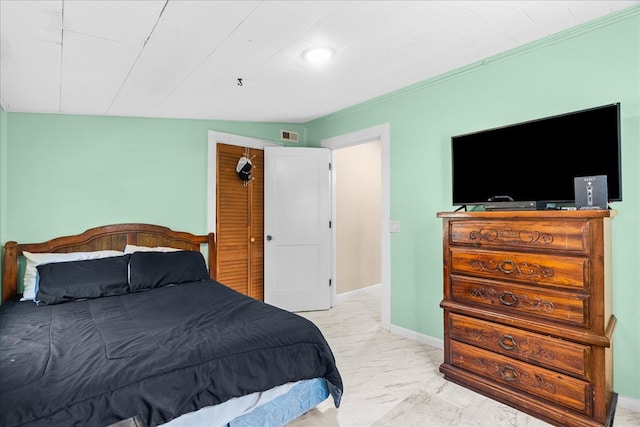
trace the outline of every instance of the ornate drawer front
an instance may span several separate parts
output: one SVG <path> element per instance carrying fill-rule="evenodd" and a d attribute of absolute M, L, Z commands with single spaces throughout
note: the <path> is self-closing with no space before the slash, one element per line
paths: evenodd
<path fill-rule="evenodd" d="M 467 277 L 451 275 L 451 294 L 454 301 L 484 306 L 491 310 L 499 310 L 510 313 L 516 316 L 523 314 L 534 315 L 546 321 L 553 320 L 580 326 L 587 326 L 588 320 L 588 295 L 577 293 L 550 290 L 542 288 L 524 286 L 513 284 L 477 280 Z"/>
<path fill-rule="evenodd" d="M 449 313 L 449 330 L 450 338 L 525 361 L 553 369 L 559 370 L 582 379 L 586 379 L 590 347 L 526 331 L 456 314 Z"/>
<path fill-rule="evenodd" d="M 581 289 L 589 287 L 587 272 L 589 262 L 587 258 L 577 257 L 560 257 L 541 254 L 473 250 L 461 248 L 450 248 L 451 264 L 451 272 L 465 274 L 499 280 L 519 281 L 549 286 L 556 286 L 574 289 Z"/>
<path fill-rule="evenodd" d="M 550 220 L 544 221 L 539 220 L 533 221 L 520 220 L 516 221 L 493 221 L 465 220 L 465 221 L 450 221 L 450 243 L 457 245 L 469 245 L 496 248 L 517 248 L 523 250 L 561 251 L 582 254 L 589 253 L 588 241 L 587 222 L 583 220 L 577 221 L 554 221 Z"/>
<path fill-rule="evenodd" d="M 497 354 L 455 341 L 451 341 L 450 351 L 452 364 L 515 389 L 531 394 L 590 416 L 592 411 L 589 404 L 591 392 L 591 385 L 584 381 L 549 370 L 522 362 Z"/>

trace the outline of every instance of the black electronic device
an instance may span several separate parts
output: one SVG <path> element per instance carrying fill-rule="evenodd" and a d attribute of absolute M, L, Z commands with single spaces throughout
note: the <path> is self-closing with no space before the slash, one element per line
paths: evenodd
<path fill-rule="evenodd" d="M 576 177 L 574 181 L 575 185 L 575 200 L 576 208 L 580 210 L 589 210 L 608 209 L 607 182 L 607 176 L 600 175 L 602 176 L 596 176 Z"/>
<path fill-rule="evenodd" d="M 575 203 L 574 181 L 575 177 L 607 175 L 608 201 L 622 201 L 621 175 L 620 104 L 615 103 L 597 107 L 452 137 L 452 201 L 454 206 L 471 205 L 490 205 L 495 202 L 535 202 L 538 209 L 544 209 L 547 203 Z"/>
<path fill-rule="evenodd" d="M 485 210 L 491 211 L 494 210 L 538 210 L 541 208 L 545 208 L 535 201 L 490 201 L 483 204 Z"/>

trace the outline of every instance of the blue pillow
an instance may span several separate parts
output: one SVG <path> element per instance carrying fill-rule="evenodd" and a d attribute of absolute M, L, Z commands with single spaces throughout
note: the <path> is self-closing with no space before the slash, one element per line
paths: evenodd
<path fill-rule="evenodd" d="M 130 255 L 119 256 L 97 259 L 53 263 L 38 265 L 37 269 L 39 278 L 36 300 L 38 304 L 51 305 L 82 299 L 117 295 L 129 293 L 128 278 L 128 266 Z"/>
<path fill-rule="evenodd" d="M 170 284 L 175 284 L 198 281 L 208 279 L 209 275 L 203 255 L 197 251 L 178 251 L 176 252 L 135 252 L 131 254 L 131 258 L 129 264 L 129 287 L 132 292 L 164 286 Z"/>

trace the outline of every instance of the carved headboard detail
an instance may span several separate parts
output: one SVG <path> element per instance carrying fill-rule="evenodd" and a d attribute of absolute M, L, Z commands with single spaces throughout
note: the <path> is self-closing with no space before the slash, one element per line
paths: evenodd
<path fill-rule="evenodd" d="M 38 253 L 39 252 L 54 252 L 61 253 L 104 250 L 123 250 L 127 244 L 153 247 L 158 246 L 173 247 L 178 249 L 200 251 L 202 244 L 208 244 L 208 262 L 211 278 L 216 279 L 216 257 L 215 236 L 213 232 L 206 235 L 195 235 L 188 232 L 175 231 L 162 226 L 138 223 L 122 223 L 91 228 L 80 234 L 55 238 L 45 242 L 21 244 L 11 240 L 5 244 L 2 268 L 2 302 L 18 295 L 18 260 L 23 251 Z"/>

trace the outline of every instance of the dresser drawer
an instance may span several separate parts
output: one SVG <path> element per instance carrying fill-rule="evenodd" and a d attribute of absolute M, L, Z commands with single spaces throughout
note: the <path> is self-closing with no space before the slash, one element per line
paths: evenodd
<path fill-rule="evenodd" d="M 517 281 L 555 287 L 563 287 L 573 289 L 587 289 L 589 285 L 588 273 L 589 262 L 588 258 L 578 257 L 563 257 L 543 254 L 477 250 L 457 247 L 450 249 L 451 273 L 465 274 L 499 280 Z"/>
<path fill-rule="evenodd" d="M 452 364 L 461 368 L 515 389 L 528 393 L 590 416 L 592 411 L 590 404 L 589 406 L 592 386 L 587 382 L 543 368 L 532 365 L 498 354 L 474 347 L 470 345 L 455 341 L 451 341 L 450 346 Z"/>
<path fill-rule="evenodd" d="M 545 367 L 561 371 L 582 379 L 587 379 L 587 370 L 590 353 L 590 347 L 518 329 L 452 313 L 448 313 L 449 338 Z"/>
<path fill-rule="evenodd" d="M 491 248 L 495 248 L 535 250 L 554 251 L 584 254 L 589 253 L 588 227 L 589 223 L 584 220 L 569 221 L 565 220 L 530 221 L 524 220 L 513 221 L 505 220 L 482 221 L 478 220 L 467 220 L 463 221 L 450 221 L 450 245 L 470 245 Z"/>
<path fill-rule="evenodd" d="M 588 319 L 589 295 L 575 292 L 558 291 L 532 286 L 519 285 L 506 282 L 494 282 L 486 280 L 475 280 L 469 277 L 452 275 L 450 282 L 452 299 L 458 302 L 467 304 L 480 305 L 491 311 L 499 310 L 517 317 L 523 314 L 539 317 L 543 321 L 557 321 L 583 327 L 588 325 Z"/>

